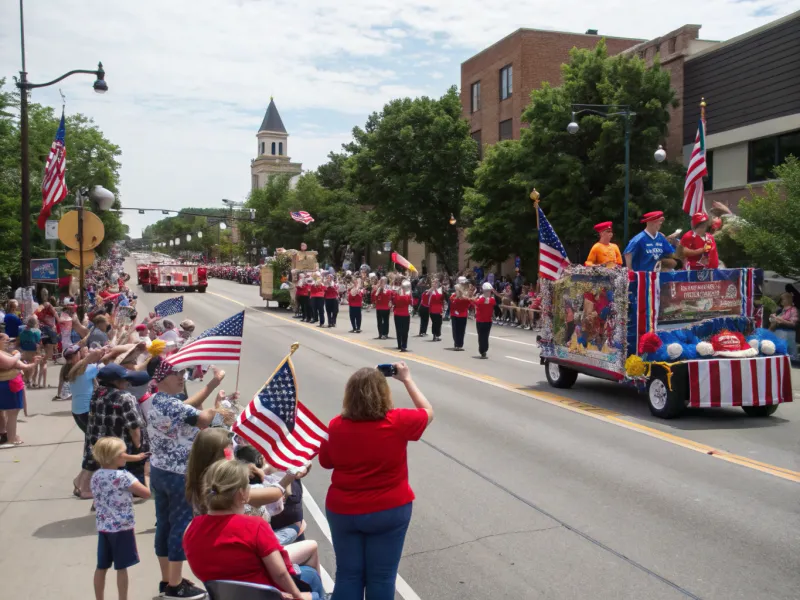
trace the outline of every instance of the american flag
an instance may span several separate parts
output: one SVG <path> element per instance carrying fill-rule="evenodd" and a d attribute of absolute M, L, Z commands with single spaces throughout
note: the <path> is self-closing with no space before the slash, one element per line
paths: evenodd
<path fill-rule="evenodd" d="M 297 211 L 293 212 L 289 212 L 293 220 L 300 222 L 307 225 L 314 222 L 314 218 L 308 212 L 304 211 Z"/>
<path fill-rule="evenodd" d="M 325 425 L 316 418 L 310 410 L 297 400 L 297 388 L 294 370 L 290 357 L 286 357 L 270 378 L 239 417 L 232 427 L 232 431 L 246 440 L 260 452 L 270 464 L 277 469 L 284 471 L 291 467 L 303 467 L 317 455 L 322 441 L 328 439 L 328 431 Z"/>
<path fill-rule="evenodd" d="M 556 280 L 561 274 L 563 270 L 569 263 L 567 256 L 566 250 L 547 219 L 546 218 L 542 209 L 537 207 L 539 218 L 539 240 L 540 244 L 539 267 L 539 275 L 545 279 Z"/>
<path fill-rule="evenodd" d="M 684 190 L 683 211 L 690 215 L 700 212 L 704 212 L 704 184 L 703 177 L 708 175 L 705 153 L 705 121 L 701 118 L 699 123 L 694 146 L 688 167 Z"/>
<path fill-rule="evenodd" d="M 65 118 L 62 110 L 62 117 L 48 156 L 42 183 L 42 209 L 36 223 L 40 229 L 44 230 L 46 222 L 50 215 L 52 208 L 66 197 L 68 192 L 65 180 L 65 168 L 66 164 L 65 157 L 66 152 L 65 143 Z"/>
<path fill-rule="evenodd" d="M 170 298 L 158 304 L 154 307 L 154 311 L 158 316 L 163 317 L 169 316 L 175 314 L 183 313 L 183 305 L 184 299 L 183 295 L 178 297 Z"/>
<path fill-rule="evenodd" d="M 217 325 L 205 331 L 195 339 L 181 348 L 178 352 L 169 357 L 169 362 L 177 369 L 181 369 L 199 365 L 230 363 L 238 363 L 240 359 L 243 334 L 244 316 L 244 310 Z"/>

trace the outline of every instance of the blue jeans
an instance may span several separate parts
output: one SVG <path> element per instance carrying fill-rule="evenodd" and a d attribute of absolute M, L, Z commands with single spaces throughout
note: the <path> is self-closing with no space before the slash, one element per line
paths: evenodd
<path fill-rule="evenodd" d="M 155 551 L 157 557 L 167 557 L 169 561 L 177 562 L 186 560 L 182 544 L 183 535 L 193 516 L 193 512 L 185 497 L 185 475 L 168 472 L 151 466 L 150 485 L 155 497 L 156 528 L 155 539 Z"/>
<path fill-rule="evenodd" d="M 299 578 L 311 587 L 312 600 L 319 600 L 325 597 L 325 593 L 320 576 L 314 568 L 306 566 L 300 566 L 300 571 Z"/>
<path fill-rule="evenodd" d="M 394 600 L 396 579 L 405 538 L 412 514 L 412 502 L 399 507 L 378 512 L 355 515 L 341 515 L 328 510 L 327 515 L 331 531 L 337 566 L 335 586 L 332 600 L 362 600 L 366 591 L 366 600 Z"/>

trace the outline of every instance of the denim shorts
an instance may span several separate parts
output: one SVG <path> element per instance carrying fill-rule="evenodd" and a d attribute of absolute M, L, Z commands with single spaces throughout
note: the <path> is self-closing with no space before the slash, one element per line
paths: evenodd
<path fill-rule="evenodd" d="M 134 529 L 117 532 L 98 532 L 97 569 L 102 570 L 108 569 L 113 565 L 116 570 L 123 570 L 140 563 L 136 543 Z"/>

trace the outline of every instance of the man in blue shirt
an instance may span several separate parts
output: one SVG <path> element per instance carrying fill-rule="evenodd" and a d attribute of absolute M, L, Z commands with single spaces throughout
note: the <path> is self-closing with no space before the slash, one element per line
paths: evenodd
<path fill-rule="evenodd" d="M 665 219 L 662 211 L 655 211 L 644 214 L 641 221 L 646 224 L 645 229 L 630 240 L 624 252 L 624 257 L 629 270 L 651 272 L 655 270 L 657 264 L 661 259 L 674 253 L 675 249 L 670 242 L 678 235 L 679 231 L 668 238 L 659 232 Z"/>

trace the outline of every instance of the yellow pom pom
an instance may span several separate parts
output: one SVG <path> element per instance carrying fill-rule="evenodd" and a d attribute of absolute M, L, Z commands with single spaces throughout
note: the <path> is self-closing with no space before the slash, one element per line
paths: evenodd
<path fill-rule="evenodd" d="M 164 351 L 166 347 L 166 342 L 162 340 L 157 339 L 152 341 L 150 347 L 149 345 L 148 351 L 152 357 L 160 356 Z"/>
<path fill-rule="evenodd" d="M 628 357 L 625 363 L 626 374 L 630 377 L 640 377 L 644 375 L 646 370 L 645 365 L 643 361 L 638 355 L 632 355 Z"/>

